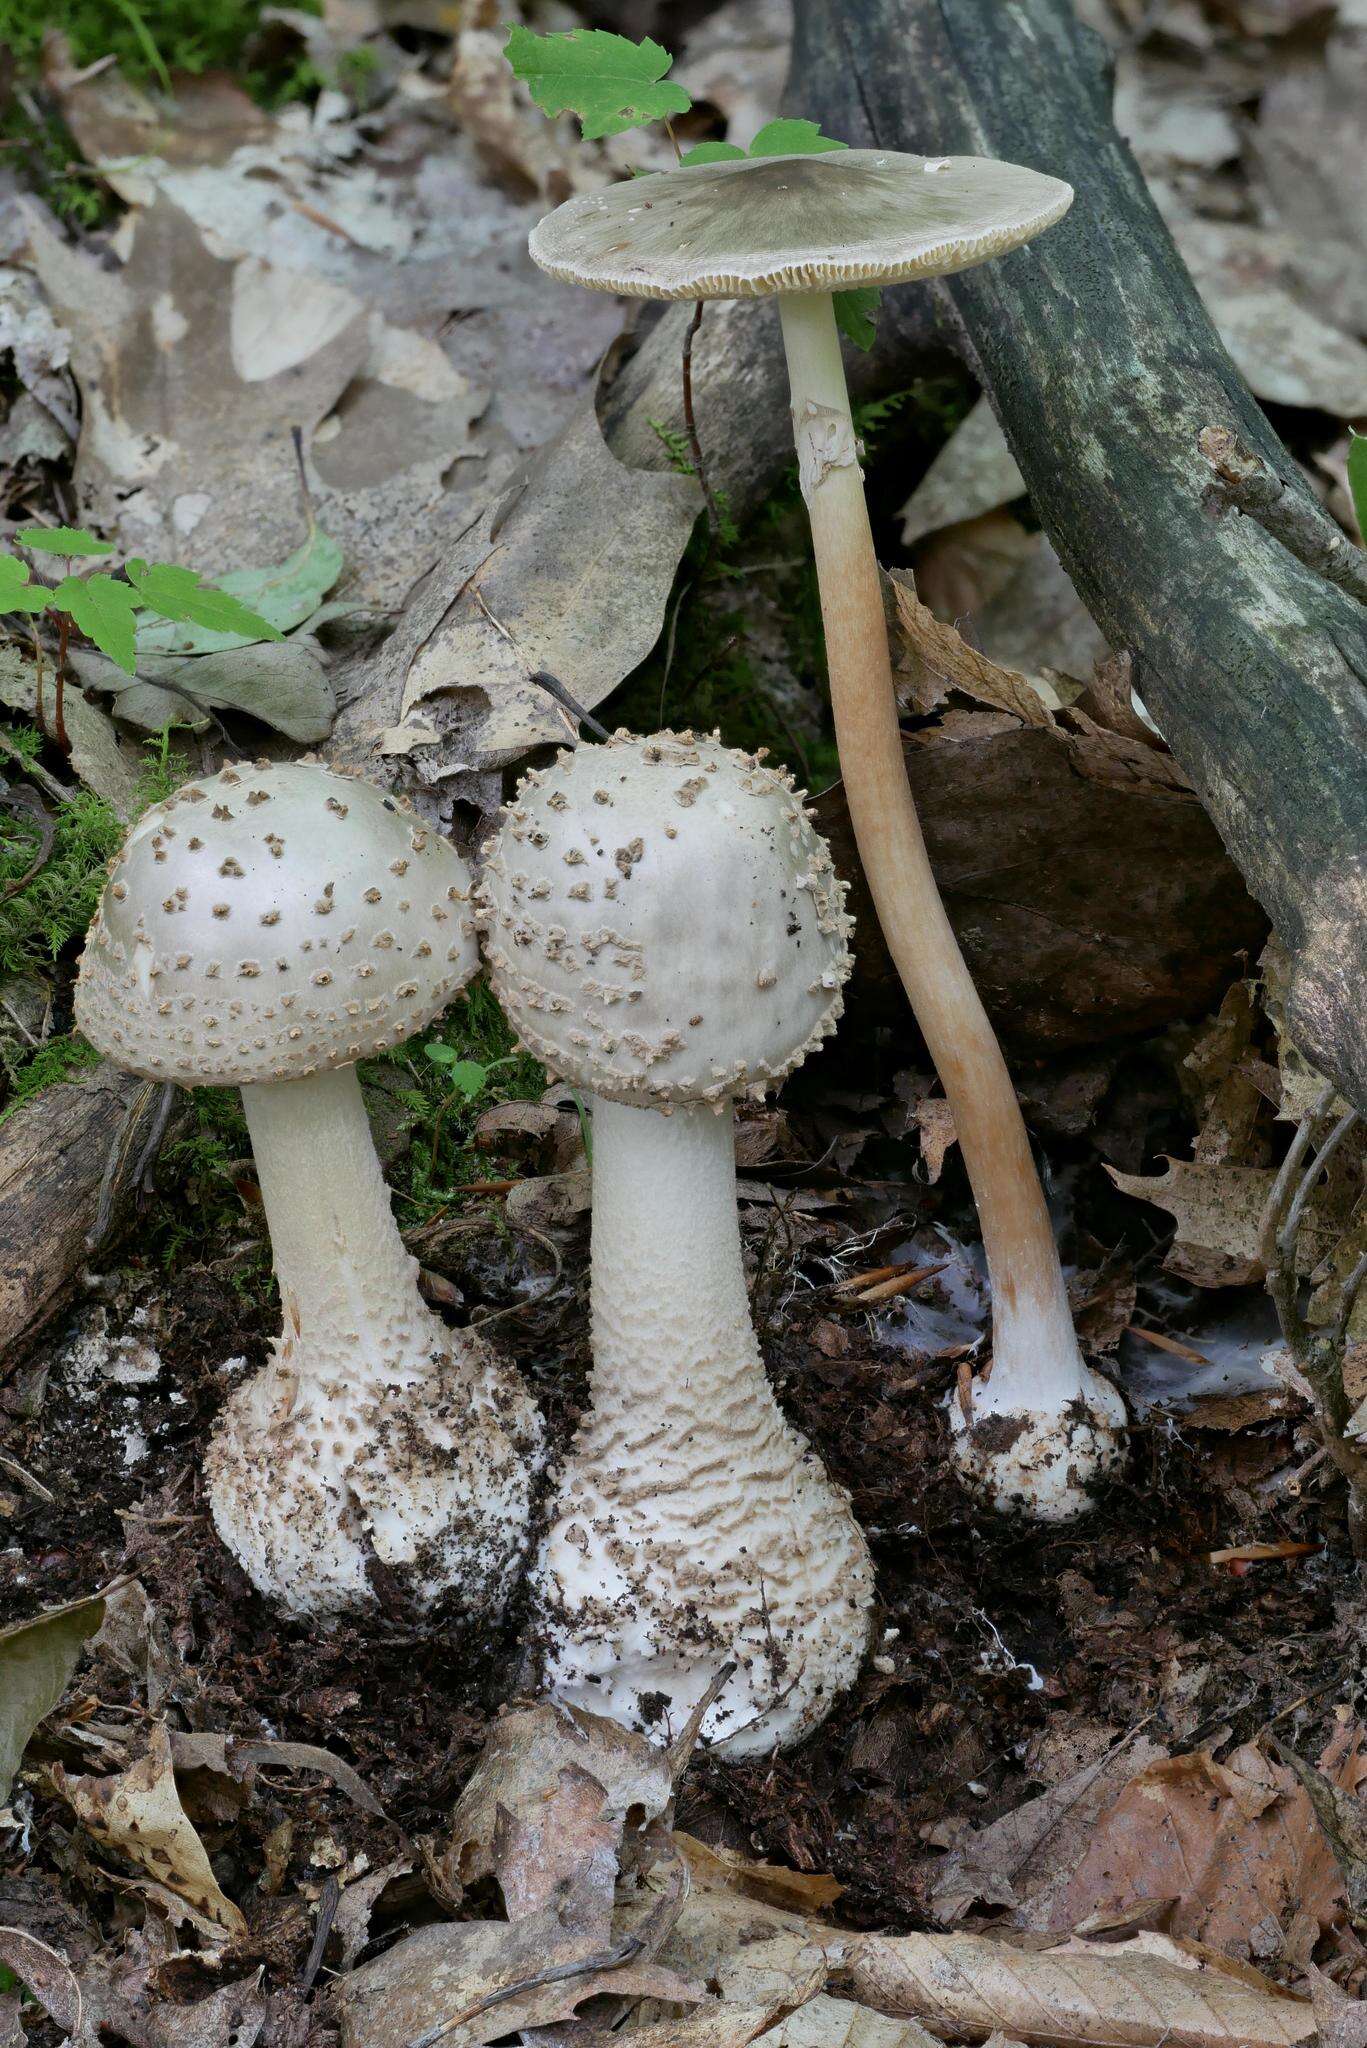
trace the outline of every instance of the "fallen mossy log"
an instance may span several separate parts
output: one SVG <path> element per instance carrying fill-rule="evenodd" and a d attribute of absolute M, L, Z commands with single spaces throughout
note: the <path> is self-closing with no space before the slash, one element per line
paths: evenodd
<path fill-rule="evenodd" d="M 1132 653 L 1136 685 L 1206 805 L 1236 863 L 1272 918 L 1293 962 L 1290 1022 L 1303 1051 L 1361 1108 L 1367 1109 L 1367 1008 L 1361 1001 L 1367 948 L 1367 613 L 1342 590 L 1322 581 L 1250 520 L 1212 520 L 1201 503 L 1209 472 L 1197 442 L 1207 427 L 1231 429 L 1317 520 L 1328 520 L 1227 356 L 1112 117 L 1105 51 L 1064 0 L 797 0 L 796 78 L 806 112 L 855 146 L 1001 157 L 1048 171 L 1073 183 L 1077 196 L 1069 217 L 1028 248 L 933 286 L 946 328 L 985 384 L 1049 537 L 1112 648 Z"/>

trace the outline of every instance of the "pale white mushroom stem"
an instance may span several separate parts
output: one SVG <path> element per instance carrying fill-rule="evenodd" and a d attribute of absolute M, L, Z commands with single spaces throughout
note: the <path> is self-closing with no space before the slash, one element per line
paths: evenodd
<path fill-rule="evenodd" d="M 971 1419 L 955 1400 L 956 1456 L 996 1502 L 1052 1521 L 1086 1508 L 1085 1483 L 1114 1460 L 1125 1415 L 1119 1396 L 1081 1360 L 1051 1222 L 1009 1072 L 939 896 L 908 781 L 899 728 L 882 595 L 831 294 L 814 292 L 779 296 L 802 492 L 808 509 L 820 590 L 834 721 L 845 791 L 861 861 L 886 941 L 944 1087 L 978 1210 L 993 1296 L 993 1354 L 990 1378 L 974 1383 Z"/>
<path fill-rule="evenodd" d="M 423 1303 L 416 1289 L 417 1261 L 405 1250 L 393 1216 L 390 1195 L 380 1169 L 355 1065 L 292 1081 L 246 1085 L 241 1090 L 283 1308 L 283 1332 L 273 1370 L 276 1380 L 301 1373 L 345 1380 L 350 1398 L 382 1377 L 386 1386 L 426 1378 L 432 1350 L 449 1348 L 450 1334 Z"/>
<path fill-rule="evenodd" d="M 547 1676 L 556 1694 L 630 1721 L 640 1719 L 643 1699 L 660 1698 L 664 1735 L 677 1733 L 725 1660 L 738 1660 L 743 1670 L 708 1716 L 707 1731 L 731 1756 L 764 1752 L 815 1727 L 857 1671 L 867 1631 L 864 1551 L 843 1493 L 833 1487 L 804 1440 L 785 1420 L 769 1384 L 751 1320 L 739 1233 L 732 1103 L 640 1109 L 594 1097 L 593 1120 L 592 1337 L 591 1406 L 572 1447 L 545 1563 L 575 1616 L 575 1630 L 556 1641 Z"/>

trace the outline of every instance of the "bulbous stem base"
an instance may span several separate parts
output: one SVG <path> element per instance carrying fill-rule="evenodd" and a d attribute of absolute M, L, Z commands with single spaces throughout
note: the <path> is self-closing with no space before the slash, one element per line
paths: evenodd
<path fill-rule="evenodd" d="M 769 1386 L 750 1319 L 737 1218 L 732 1113 L 681 1107 L 669 1115 L 597 1100 L 593 1112 L 593 1405 L 569 1451 L 553 1518 L 533 1572 L 545 1679 L 553 1693 L 667 1740 L 677 1733 L 725 1661 L 740 1667 L 704 1721 L 704 1738 L 731 1756 L 762 1753 L 808 1734 L 856 1676 L 866 1648 L 873 1588 L 868 1552 L 844 1494 L 780 1411 Z"/>
<path fill-rule="evenodd" d="M 205 1461 L 215 1526 L 257 1587 L 287 1611 L 321 1620 L 374 1607 L 381 1593 L 419 1611 L 438 1608 L 482 1619 L 499 1611 L 527 1541 L 533 1482 L 544 1455 L 542 1421 L 515 1372 L 480 1338 L 446 1328 L 423 1303 L 416 1285 L 417 1267 L 398 1236 L 354 1067 L 300 1081 L 254 1085 L 242 1090 L 282 1299 L 284 1325 L 268 1366 L 229 1397 Z"/>

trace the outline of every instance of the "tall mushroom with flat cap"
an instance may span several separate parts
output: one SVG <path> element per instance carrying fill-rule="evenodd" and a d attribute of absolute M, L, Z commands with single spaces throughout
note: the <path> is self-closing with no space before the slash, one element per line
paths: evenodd
<path fill-rule="evenodd" d="M 818 155 L 757 157 L 683 168 L 570 200 L 535 226 L 528 245 L 535 261 L 557 278 L 616 293 L 670 300 L 777 296 L 787 356 L 800 481 L 810 518 L 821 597 L 833 712 L 843 777 L 860 856 L 887 943 L 945 1088 L 981 1219 L 994 1303 L 992 1369 L 974 1384 L 971 1414 L 954 1404 L 955 1450 L 962 1471 L 998 1505 L 1057 1521 L 1087 1506 L 1086 1484 L 1119 1456 L 1125 1417 L 1120 1397 L 1082 1361 L 1072 1324 L 1055 1241 L 1014 1089 L 936 888 L 905 772 L 881 593 L 833 306 L 837 290 L 951 274 L 1016 248 L 1062 217 L 1074 196 L 1067 184 L 1025 168 L 982 159 L 834 149 Z"/>
<path fill-rule="evenodd" d="M 288 1612 L 322 1619 L 374 1605 L 378 1580 L 413 1604 L 482 1618 L 497 1612 L 527 1539 L 532 1481 L 541 1459 L 542 1423 L 518 1377 L 481 1338 L 445 1327 L 422 1302 L 377 1160 L 354 1063 L 406 1039 L 444 1009 L 479 966 L 468 868 L 453 847 L 385 793 L 312 764 L 260 764 L 189 783 L 140 818 L 113 866 L 82 957 L 75 1012 L 86 1037 L 119 1065 L 158 1081 L 241 1087 L 280 1290 L 284 1325 L 269 1366 L 230 1397 L 207 1455 L 208 1493 L 217 1530 L 259 1588 Z"/>
<path fill-rule="evenodd" d="M 547 1682 L 556 1695 L 661 1734 L 678 1731 L 728 1658 L 740 1667 L 704 1720 L 704 1736 L 735 1756 L 794 1741 L 816 1725 L 857 1673 L 867 1642 L 873 1581 L 866 1546 L 844 1495 L 780 1412 L 766 1377 L 749 1313 L 737 1219 L 733 1100 L 774 1086 L 834 1029 L 849 964 L 843 889 L 789 779 L 713 740 L 664 733 L 646 741 L 621 733 L 614 743 L 562 753 L 549 770 L 527 776 L 489 847 L 479 890 L 494 989 L 528 1046 L 593 1099 L 592 1405 L 569 1451 L 549 1529 L 532 1572 Z"/>

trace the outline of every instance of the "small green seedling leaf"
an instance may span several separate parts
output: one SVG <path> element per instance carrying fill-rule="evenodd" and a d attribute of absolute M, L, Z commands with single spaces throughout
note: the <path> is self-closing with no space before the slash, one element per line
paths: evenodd
<path fill-rule="evenodd" d="M 484 1065 L 476 1061 L 466 1060 L 455 1060 L 445 1068 L 446 1077 L 454 1091 L 466 1101 L 474 1100 L 483 1090 L 486 1084 L 488 1071 Z"/>
<path fill-rule="evenodd" d="M 125 572 L 145 605 L 169 620 L 188 623 L 213 631 L 262 640 L 280 641 L 284 637 L 277 627 L 229 593 L 203 584 L 197 571 L 176 565 L 150 564 L 137 557 L 129 559 Z"/>
<path fill-rule="evenodd" d="M 770 122 L 760 129 L 751 142 L 748 153 L 751 157 L 759 157 L 792 154 L 818 154 L 844 150 L 849 146 L 842 141 L 822 134 L 818 123 L 810 120 L 781 118 Z"/>
<path fill-rule="evenodd" d="M 343 553 L 337 541 L 317 527 L 306 541 L 281 564 L 229 572 L 218 579 L 216 589 L 239 600 L 272 626 L 286 633 L 313 617 L 343 568 Z M 219 653 L 243 645 L 243 635 L 184 623 L 139 621 L 139 655 Z M 252 640 L 262 637 L 255 632 L 245 637 Z"/>
<path fill-rule="evenodd" d="M 135 673 L 135 615 L 137 600 L 131 587 L 105 574 L 82 578 L 67 576 L 52 592 L 50 601 L 53 608 L 68 613 L 80 630 L 118 666 L 131 675 Z"/>
<path fill-rule="evenodd" d="M 832 297 L 837 328 L 855 345 L 865 352 L 872 347 L 875 337 L 875 322 L 881 294 L 877 286 L 863 286 L 837 292 Z"/>
<path fill-rule="evenodd" d="M 0 614 L 16 612 L 37 613 L 45 610 L 51 593 L 43 586 L 31 586 L 29 568 L 14 556 L 0 555 Z"/>
<path fill-rule="evenodd" d="M 704 141 L 684 152 L 679 161 L 678 169 L 724 161 L 744 160 L 746 152 L 737 145 L 722 141 Z"/>
<path fill-rule="evenodd" d="M 112 544 L 102 541 L 85 529 L 30 527 L 18 530 L 16 537 L 21 544 L 34 551 L 64 556 L 68 558 L 102 556 L 113 552 Z"/>
<path fill-rule="evenodd" d="M 607 30 L 577 29 L 561 33 L 537 34 L 522 26 L 513 26 L 503 51 L 516 76 L 526 84 L 534 101 L 549 116 L 568 111 L 578 115 L 585 140 L 617 134 L 638 125 L 688 111 L 692 99 L 682 87 L 664 80 L 673 58 L 649 37 L 637 43 Z"/>
<path fill-rule="evenodd" d="M 1350 443 L 1347 461 L 1348 482 L 1360 535 L 1367 544 L 1367 435 L 1350 429 Z"/>

